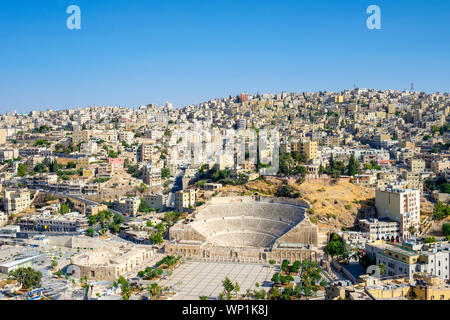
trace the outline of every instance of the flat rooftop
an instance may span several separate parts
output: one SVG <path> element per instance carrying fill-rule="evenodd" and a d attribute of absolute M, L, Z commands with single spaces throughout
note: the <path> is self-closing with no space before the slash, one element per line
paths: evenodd
<path fill-rule="evenodd" d="M 222 262 L 211 262 L 189 260 L 179 266 L 168 279 L 159 281 L 159 286 L 173 286 L 178 294 L 173 298 L 176 300 L 198 300 L 200 295 L 205 295 L 211 299 L 216 299 L 221 292 L 223 292 L 222 281 L 228 276 L 233 283 L 237 281 L 240 286 L 240 294 L 244 294 L 247 289 L 253 290 L 256 282 L 260 284 L 259 290 L 263 289 L 268 291 L 270 287 L 270 281 L 274 273 L 278 271 L 279 267 L 267 266 L 259 264 Z"/>

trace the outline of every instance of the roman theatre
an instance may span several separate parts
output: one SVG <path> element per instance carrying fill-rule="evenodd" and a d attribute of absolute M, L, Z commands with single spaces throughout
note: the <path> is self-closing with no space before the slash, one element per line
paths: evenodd
<path fill-rule="evenodd" d="M 165 253 L 173 255 L 180 255 L 200 260 L 215 261 L 266 263 L 272 260 L 278 263 L 285 259 L 291 261 L 308 259 L 315 260 L 319 258 L 317 254 L 318 229 L 317 225 L 310 222 L 306 211 L 310 206 L 306 201 L 274 198 L 264 198 L 257 195 L 251 197 L 214 197 L 207 203 L 197 209 L 190 221 L 180 221 L 169 230 L 170 241 L 165 247 Z"/>

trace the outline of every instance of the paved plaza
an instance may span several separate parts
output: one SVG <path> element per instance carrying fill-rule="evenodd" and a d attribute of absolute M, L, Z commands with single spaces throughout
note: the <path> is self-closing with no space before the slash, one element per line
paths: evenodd
<path fill-rule="evenodd" d="M 244 294 L 247 289 L 253 290 L 255 287 L 255 283 L 259 283 L 260 287 L 259 290 L 263 288 L 267 291 L 270 287 L 270 280 L 274 273 L 278 271 L 277 267 L 268 266 L 260 264 L 252 264 L 225 262 L 187 261 L 176 269 L 168 279 L 158 282 L 162 286 L 174 286 L 178 294 L 173 298 L 177 300 L 198 300 L 200 295 L 204 295 L 211 299 L 215 299 L 223 289 L 221 281 L 228 276 L 233 283 L 237 281 L 240 287 L 240 293 Z"/>

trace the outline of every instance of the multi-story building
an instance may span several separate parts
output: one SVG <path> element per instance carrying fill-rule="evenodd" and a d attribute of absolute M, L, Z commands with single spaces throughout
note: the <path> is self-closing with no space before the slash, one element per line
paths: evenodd
<path fill-rule="evenodd" d="M 114 201 L 113 204 L 113 209 L 122 213 L 134 216 L 138 211 L 140 203 L 140 198 L 136 197 L 132 198 L 122 198 Z"/>
<path fill-rule="evenodd" d="M 77 131 L 73 131 L 72 136 L 72 145 L 75 146 L 82 142 L 87 142 L 89 141 L 92 134 L 90 130 L 81 130 Z"/>
<path fill-rule="evenodd" d="M 113 171 L 120 170 L 124 168 L 124 158 L 108 158 L 108 164 L 112 166 Z"/>
<path fill-rule="evenodd" d="M 142 143 L 137 150 L 137 161 L 140 162 L 145 162 L 149 160 L 151 160 L 153 147 L 151 146 L 153 145 Z"/>
<path fill-rule="evenodd" d="M 239 130 L 245 130 L 246 128 L 246 119 L 238 119 L 236 122 L 236 129 Z"/>
<path fill-rule="evenodd" d="M 373 138 L 373 144 L 378 147 L 380 147 L 382 143 L 383 142 L 391 139 L 391 138 L 390 134 L 375 134 Z"/>
<path fill-rule="evenodd" d="M 431 169 L 434 173 L 439 174 L 443 174 L 449 167 L 450 169 L 450 161 L 436 161 L 431 163 Z"/>
<path fill-rule="evenodd" d="M 129 145 L 133 143 L 134 137 L 134 132 L 130 131 L 123 131 L 119 132 L 119 139 L 120 141 L 124 141 L 125 143 L 129 144 Z"/>
<path fill-rule="evenodd" d="M 7 130 L 1 129 L 0 130 L 0 145 L 6 144 L 7 132 Z"/>
<path fill-rule="evenodd" d="M 144 136 L 147 138 L 156 140 L 162 138 L 164 134 L 164 132 L 165 131 L 155 129 L 151 130 L 145 131 Z"/>
<path fill-rule="evenodd" d="M 301 152 L 302 152 L 306 154 L 307 161 L 318 158 L 317 157 L 318 145 L 317 141 L 305 141 L 301 143 L 300 153 Z"/>
<path fill-rule="evenodd" d="M 179 191 L 175 193 L 175 207 L 177 212 L 182 212 L 190 207 L 194 207 L 195 205 L 196 197 L 196 193 L 194 189 L 189 189 L 191 190 L 183 191 Z"/>
<path fill-rule="evenodd" d="M 318 142 L 316 141 L 312 141 L 302 140 L 304 141 L 297 142 L 293 142 L 286 144 L 281 144 L 280 151 L 283 153 L 289 152 L 293 152 L 304 153 L 305 154 L 308 161 L 317 158 L 318 148 Z"/>
<path fill-rule="evenodd" d="M 154 165 L 149 164 L 148 165 L 144 167 L 144 182 L 150 186 L 150 187 L 155 186 L 161 185 L 161 169 L 153 166 Z"/>
<path fill-rule="evenodd" d="M 51 232 L 58 233 L 76 233 L 88 227 L 88 222 L 87 218 L 83 215 L 81 215 L 77 212 L 71 212 L 73 213 L 68 213 L 62 216 L 60 215 L 36 215 L 29 217 L 22 218 L 20 221 L 20 228 L 22 232 L 25 231 Z"/>
<path fill-rule="evenodd" d="M 418 230 L 420 223 L 420 191 L 417 190 L 394 188 L 388 188 L 384 189 L 376 189 L 376 199 L 375 204 L 379 218 L 387 218 L 396 221 L 400 224 L 400 233 L 401 237 L 406 238 L 413 234 Z"/>
<path fill-rule="evenodd" d="M 404 177 L 406 181 L 406 186 L 408 189 L 423 190 L 423 183 L 421 178 L 421 174 L 417 172 L 411 172 L 413 171 L 409 172 L 405 172 L 404 174 Z"/>
<path fill-rule="evenodd" d="M 31 202 L 30 196 L 30 192 L 26 190 L 13 190 L 5 189 L 4 192 L 3 202 L 5 211 L 8 215 L 15 214 L 19 213 L 25 210 L 30 206 Z"/>
<path fill-rule="evenodd" d="M 363 219 L 359 220 L 359 226 L 362 231 L 368 233 L 369 239 L 374 240 L 388 240 L 393 242 L 395 241 L 399 241 L 400 234 L 400 230 L 399 223 L 395 221 L 385 220 L 380 220 L 371 218 L 369 219 Z"/>
<path fill-rule="evenodd" d="M 376 259 L 377 266 L 381 263 L 386 266 L 386 272 L 385 276 L 403 276 L 411 279 L 415 273 L 426 273 L 432 276 L 436 276 L 445 281 L 449 281 L 449 259 L 450 255 L 449 247 L 436 245 L 432 246 L 425 246 L 421 244 L 412 243 L 390 244 L 380 241 L 366 244 L 366 254 Z"/>
<path fill-rule="evenodd" d="M 0 162 L 8 161 L 9 160 L 13 160 L 19 157 L 19 153 L 18 149 L 7 149 L 5 150 L 0 150 Z"/>
<path fill-rule="evenodd" d="M 408 166 L 410 171 L 416 173 L 420 173 L 424 171 L 425 169 L 425 161 L 421 159 L 415 159 L 411 158 L 408 162 Z"/>
<path fill-rule="evenodd" d="M 164 204 L 164 196 L 161 194 L 158 194 L 154 195 L 145 195 L 143 198 L 144 201 L 149 208 L 153 208 L 157 210 L 161 210 L 163 208 Z"/>
<path fill-rule="evenodd" d="M 93 141 L 87 141 L 89 142 L 82 143 L 80 146 L 80 153 L 83 153 L 89 155 L 93 155 L 97 154 L 98 150 L 98 146 L 97 142 Z"/>

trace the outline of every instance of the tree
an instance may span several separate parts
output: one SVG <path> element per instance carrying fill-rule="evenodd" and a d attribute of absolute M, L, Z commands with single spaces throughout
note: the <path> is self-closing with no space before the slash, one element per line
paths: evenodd
<path fill-rule="evenodd" d="M 207 296 L 203 295 L 201 296 L 199 296 L 199 300 L 208 300 Z"/>
<path fill-rule="evenodd" d="M 47 166 L 43 163 L 39 163 L 34 167 L 34 171 L 40 173 L 48 172 L 47 171 Z"/>
<path fill-rule="evenodd" d="M 91 237 L 94 235 L 94 231 L 93 228 L 88 228 L 86 231 L 87 235 Z"/>
<path fill-rule="evenodd" d="M 19 268 L 15 270 L 11 271 L 10 270 L 9 276 L 16 280 L 21 284 L 23 288 L 29 289 L 36 288 L 40 286 L 42 277 L 42 273 L 38 271 L 35 271 L 33 268 L 29 267 L 27 268 Z"/>
<path fill-rule="evenodd" d="M 61 203 L 60 208 L 60 214 L 62 215 L 66 214 L 70 212 L 70 209 L 69 204 L 63 203 Z"/>
<path fill-rule="evenodd" d="M 27 174 L 28 168 L 27 164 L 25 163 L 21 163 L 20 165 L 19 163 L 17 170 L 17 174 L 19 177 L 23 177 Z"/>
<path fill-rule="evenodd" d="M 345 240 L 341 237 L 335 233 L 331 233 L 330 235 L 330 239 L 327 245 L 325 246 L 324 251 L 326 253 L 332 257 L 340 256 L 347 257 L 349 253 L 347 247 Z"/>
<path fill-rule="evenodd" d="M 448 183 L 444 183 L 440 185 L 439 188 L 441 193 L 445 193 L 450 194 L 450 184 Z"/>
<path fill-rule="evenodd" d="M 289 261 L 287 260 L 283 260 L 281 267 L 281 270 L 284 271 L 286 270 L 289 265 Z"/>
<path fill-rule="evenodd" d="M 435 204 L 433 212 L 433 216 L 438 220 L 441 220 L 447 217 L 450 213 L 450 207 L 442 202 L 437 202 L 439 203 Z"/>
<path fill-rule="evenodd" d="M 161 294 L 162 290 L 161 286 L 160 286 L 156 283 L 152 283 L 152 285 L 147 287 L 148 292 L 151 297 L 159 297 Z"/>
<path fill-rule="evenodd" d="M 171 174 L 170 171 L 170 169 L 168 168 L 164 168 L 162 169 L 161 170 L 161 178 L 164 179 L 169 178 Z"/>
<path fill-rule="evenodd" d="M 273 287 L 272 290 L 271 297 L 273 300 L 277 300 L 280 296 L 280 292 L 278 288 L 279 287 Z"/>
<path fill-rule="evenodd" d="M 149 238 L 152 243 L 155 244 L 162 244 L 163 242 L 163 238 L 161 232 L 157 232 L 153 234 L 149 236 Z"/>
<path fill-rule="evenodd" d="M 322 174 L 326 172 L 326 170 L 322 164 L 320 164 L 318 172 L 320 174 Z"/>
<path fill-rule="evenodd" d="M 375 257 L 373 257 L 367 254 L 363 254 L 365 255 L 360 256 L 359 260 L 359 264 L 366 270 L 369 266 L 374 265 L 376 264 L 376 260 Z"/>
<path fill-rule="evenodd" d="M 424 240 L 424 243 L 434 243 L 438 241 L 434 236 L 428 236 L 430 237 L 426 237 Z"/>
<path fill-rule="evenodd" d="M 299 262 L 298 260 L 294 262 L 291 269 L 291 272 L 296 273 L 299 271 L 300 265 L 300 260 Z"/>
<path fill-rule="evenodd" d="M 239 283 L 236 281 L 234 285 L 234 289 L 233 290 L 235 294 L 236 298 L 238 296 L 240 289 Z"/>
<path fill-rule="evenodd" d="M 301 297 L 303 290 L 303 286 L 301 282 L 297 284 L 296 284 L 294 288 L 294 293 L 297 297 Z"/>
<path fill-rule="evenodd" d="M 76 163 L 72 161 L 69 161 L 66 166 L 66 169 L 72 169 L 76 167 Z"/>
<path fill-rule="evenodd" d="M 448 237 L 449 235 L 450 237 L 450 223 L 444 223 L 442 227 L 442 231 L 444 234 L 444 235 Z"/>
<path fill-rule="evenodd" d="M 279 273 L 275 273 L 271 279 L 272 282 L 276 283 L 280 283 L 280 275 Z"/>
<path fill-rule="evenodd" d="M 124 215 L 119 214 L 115 214 L 113 218 L 114 224 L 118 224 L 118 225 L 122 224 L 125 220 L 126 219 L 122 216 Z"/>
<path fill-rule="evenodd" d="M 231 293 L 234 289 L 235 287 L 232 282 L 227 276 L 222 282 L 223 287 L 224 289 L 227 293 Z"/>
<path fill-rule="evenodd" d="M 347 167 L 347 171 L 349 176 L 354 176 L 358 174 L 359 172 L 359 167 L 360 165 L 358 160 L 356 159 L 354 154 L 352 154 L 349 160 L 349 163 Z"/>
<path fill-rule="evenodd" d="M 118 157 L 115 151 L 111 150 L 109 150 L 108 153 L 108 157 L 111 158 L 116 158 Z"/>
<path fill-rule="evenodd" d="M 153 208 L 148 207 L 148 206 L 144 200 L 142 198 L 141 200 L 138 211 L 140 212 L 147 213 L 153 211 L 155 211 L 155 209 Z"/>
<path fill-rule="evenodd" d="M 97 215 L 89 215 L 88 218 L 88 222 L 90 226 L 92 226 L 96 224 L 97 222 Z"/>
<path fill-rule="evenodd" d="M 155 228 L 161 232 L 164 232 L 165 231 L 165 227 L 163 223 L 160 223 L 156 225 Z"/>
<path fill-rule="evenodd" d="M 333 154 L 331 154 L 328 165 L 329 169 L 329 170 L 333 170 L 335 168 L 335 164 Z"/>
<path fill-rule="evenodd" d="M 301 194 L 293 187 L 290 185 L 286 184 L 284 185 L 279 187 L 275 193 L 276 196 L 281 197 L 295 198 L 300 196 Z"/>
<path fill-rule="evenodd" d="M 380 263 L 379 265 L 378 263 L 379 270 L 380 268 L 380 273 L 381 275 L 385 274 L 386 270 L 386 266 L 382 263 Z"/>
<path fill-rule="evenodd" d="M 120 276 L 118 281 L 120 285 L 121 291 L 121 293 L 123 300 L 129 300 L 130 296 L 131 296 L 132 290 L 130 285 L 126 279 L 122 276 Z"/>

